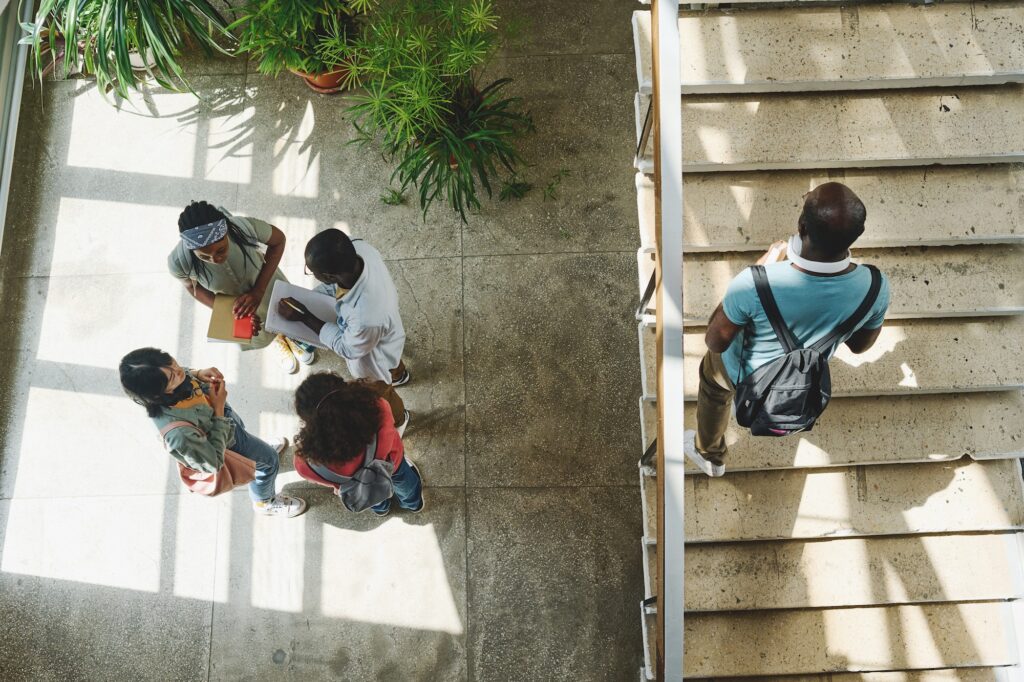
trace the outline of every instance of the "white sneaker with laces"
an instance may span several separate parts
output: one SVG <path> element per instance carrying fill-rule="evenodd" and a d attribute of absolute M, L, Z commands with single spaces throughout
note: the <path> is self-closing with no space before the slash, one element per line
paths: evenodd
<path fill-rule="evenodd" d="M 277 352 L 280 366 L 289 374 L 293 374 L 297 372 L 299 367 L 299 363 L 288 342 L 283 335 L 278 334 L 275 338 L 272 344 Z"/>
<path fill-rule="evenodd" d="M 288 438 L 282 436 L 268 441 L 265 441 L 280 455 L 287 449 L 290 444 Z"/>
<path fill-rule="evenodd" d="M 316 358 L 315 349 L 311 350 L 308 350 L 292 340 L 284 337 L 295 358 L 301 363 L 305 365 L 310 365 L 314 363 Z"/>
<path fill-rule="evenodd" d="M 253 502 L 253 508 L 256 513 L 267 516 L 276 516 L 292 518 L 301 514 L 306 510 L 307 504 L 303 499 L 286 495 L 277 494 L 273 499 L 257 502 Z"/>
<path fill-rule="evenodd" d="M 400 436 L 404 436 L 404 434 L 410 422 L 411 418 L 411 412 L 408 410 L 404 410 L 404 420 L 401 425 L 396 426 Z"/>
<path fill-rule="evenodd" d="M 725 475 L 725 468 L 724 464 L 715 464 L 705 458 L 696 450 L 695 441 L 696 431 L 687 429 L 684 433 L 684 453 L 691 461 L 696 466 L 709 477 L 720 477 Z"/>

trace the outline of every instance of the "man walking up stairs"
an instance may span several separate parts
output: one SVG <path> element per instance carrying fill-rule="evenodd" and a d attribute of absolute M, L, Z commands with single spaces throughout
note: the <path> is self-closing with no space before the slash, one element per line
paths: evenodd
<path fill-rule="evenodd" d="M 680 12 L 683 135 L 685 424 L 693 429 L 708 319 L 733 278 L 774 241 L 788 237 L 803 194 L 825 182 L 842 182 L 868 206 L 867 226 L 852 256 L 887 273 L 891 287 L 890 311 L 873 347 L 858 355 L 842 347 L 831 361 L 833 400 L 812 432 L 783 438 L 754 438 L 734 424 L 725 429 L 729 472 L 719 478 L 688 476 L 685 485 L 685 676 L 703 679 L 742 677 L 763 680 L 1018 680 L 1022 675 L 1024 573 L 1019 542 L 1024 516 L 1020 462 L 1024 449 L 1024 248 L 1024 88 L 1024 2 L 944 2 L 927 5 L 863 2 L 843 6 L 808 1 L 748 3 Z M 653 87 L 650 12 L 633 13 L 638 69 L 638 196 L 641 242 L 639 256 L 641 293 L 647 289 L 655 246 L 653 164 L 645 120 Z M 642 675 L 653 680 L 659 574 L 655 505 L 659 473 L 646 455 L 641 466 L 647 598 L 642 618 L 648 650 Z M 653 297 L 640 310 L 643 448 L 649 455 L 658 424 L 654 318 L 659 312 Z"/>

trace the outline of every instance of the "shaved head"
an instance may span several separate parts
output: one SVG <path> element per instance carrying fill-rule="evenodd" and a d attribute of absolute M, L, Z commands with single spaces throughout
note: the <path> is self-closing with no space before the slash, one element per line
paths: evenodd
<path fill-rule="evenodd" d="M 803 209 L 798 222 L 801 234 L 806 236 L 818 254 L 828 257 L 836 257 L 843 256 L 849 248 L 864 231 L 866 216 L 866 209 L 863 203 L 851 189 L 841 183 L 829 182 L 816 187 L 806 194 Z"/>

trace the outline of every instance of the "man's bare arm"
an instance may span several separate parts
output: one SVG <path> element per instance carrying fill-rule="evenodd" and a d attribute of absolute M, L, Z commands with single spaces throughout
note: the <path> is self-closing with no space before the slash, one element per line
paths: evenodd
<path fill-rule="evenodd" d="M 726 351 L 742 327 L 735 324 L 725 315 L 722 304 L 719 304 L 711 316 L 705 336 L 705 342 L 709 350 L 716 353 L 722 353 Z"/>
<path fill-rule="evenodd" d="M 856 332 L 845 342 L 852 352 L 856 354 L 862 353 L 871 348 L 879 337 L 881 331 L 881 327 L 874 329 L 861 329 Z"/>

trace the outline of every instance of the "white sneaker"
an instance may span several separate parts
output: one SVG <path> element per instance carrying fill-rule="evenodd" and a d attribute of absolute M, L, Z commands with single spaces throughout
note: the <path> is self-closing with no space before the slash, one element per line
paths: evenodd
<path fill-rule="evenodd" d="M 299 367 L 299 363 L 288 342 L 282 335 L 278 334 L 275 338 L 272 344 L 275 348 L 278 355 L 280 366 L 289 374 L 293 374 L 297 372 Z"/>
<path fill-rule="evenodd" d="M 253 502 L 253 508 L 256 513 L 268 516 L 279 516 L 290 518 L 300 515 L 306 510 L 307 504 L 303 499 L 280 494 L 269 500 L 258 502 Z"/>
<path fill-rule="evenodd" d="M 276 452 L 280 455 L 287 449 L 290 443 L 287 437 L 281 437 L 266 441 Z"/>
<path fill-rule="evenodd" d="M 400 437 L 403 437 L 406 430 L 410 422 L 411 418 L 411 412 L 408 410 L 404 410 L 404 420 L 401 425 L 399 425 L 396 427 Z"/>
<path fill-rule="evenodd" d="M 684 433 L 684 453 L 691 461 L 695 465 L 704 473 L 710 477 L 720 477 L 725 475 L 725 468 L 724 464 L 715 464 L 706 459 L 696 450 L 695 441 L 696 431 L 687 429 Z"/>
<path fill-rule="evenodd" d="M 315 353 L 315 349 L 308 350 L 301 345 L 290 339 L 284 337 L 295 358 L 301 363 L 305 365 L 312 365 L 315 361 L 316 357 Z"/>

